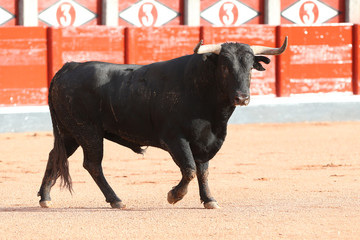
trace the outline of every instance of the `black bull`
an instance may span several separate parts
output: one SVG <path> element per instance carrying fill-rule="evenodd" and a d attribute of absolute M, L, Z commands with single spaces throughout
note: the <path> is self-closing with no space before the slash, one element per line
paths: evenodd
<path fill-rule="evenodd" d="M 197 175 L 201 200 L 206 208 L 218 208 L 218 204 L 211 194 L 208 185 L 208 170 L 209 162 L 215 155 L 223 144 L 227 130 L 227 123 L 234 110 L 236 105 L 247 105 L 249 101 L 250 74 L 252 69 L 264 71 L 260 61 L 267 64 L 271 61 L 265 56 L 256 56 L 255 50 L 246 44 L 234 43 L 225 43 L 221 45 L 212 45 L 216 49 L 204 54 L 194 54 L 166 61 L 143 66 L 135 65 L 120 65 L 100 62 L 66 63 L 57 73 L 52 80 L 49 91 L 49 104 L 55 140 L 54 147 L 50 153 L 45 173 L 39 193 L 41 207 L 51 206 L 50 190 L 60 176 L 62 184 L 72 190 L 68 166 L 68 159 L 80 145 L 84 154 L 83 166 L 88 171 L 103 193 L 107 201 L 114 208 L 126 207 L 112 189 L 105 179 L 101 164 L 103 156 L 103 138 L 107 139 L 129 148 L 138 153 L 143 153 L 142 146 L 154 146 L 169 152 L 175 163 L 179 166 L 182 176 L 181 182 L 168 193 L 168 202 L 174 204 L 185 196 L 190 181 Z M 275 55 L 282 53 L 286 47 L 285 41 L 280 52 L 263 51 L 259 53 Z M 198 53 L 208 51 L 203 49 Z"/>

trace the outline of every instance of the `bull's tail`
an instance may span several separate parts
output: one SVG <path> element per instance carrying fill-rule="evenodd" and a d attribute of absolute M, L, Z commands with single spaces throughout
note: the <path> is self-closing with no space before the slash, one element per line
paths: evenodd
<path fill-rule="evenodd" d="M 49 159 L 48 166 L 52 166 L 47 169 L 51 172 L 48 175 L 52 183 L 52 187 L 56 182 L 57 178 L 59 177 L 61 178 L 61 182 L 60 186 L 63 187 L 68 188 L 71 193 L 72 191 L 72 181 L 70 176 L 69 169 L 68 159 L 65 146 L 63 133 L 61 135 L 61 128 L 59 125 L 58 118 L 55 111 L 53 104 L 52 97 L 52 92 L 53 84 L 61 74 L 66 68 L 66 64 L 54 77 L 50 84 L 49 91 L 48 100 L 51 117 L 52 121 L 54 138 L 54 145 L 53 149 L 50 153 Z"/>

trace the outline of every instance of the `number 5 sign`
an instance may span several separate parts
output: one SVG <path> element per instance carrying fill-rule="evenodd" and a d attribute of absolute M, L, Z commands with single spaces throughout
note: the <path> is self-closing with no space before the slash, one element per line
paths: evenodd
<path fill-rule="evenodd" d="M 331 7 L 320 1 L 316 0 L 301 0 L 295 2 L 284 10 L 281 12 L 282 17 L 289 21 L 293 23 L 304 25 L 321 24 L 327 22 L 335 17 L 339 15 L 339 11 Z M 328 1 L 333 3 L 334 1 Z"/>
<path fill-rule="evenodd" d="M 76 2 L 72 0 L 61 0 L 56 2 L 52 5 L 48 7 L 44 10 L 39 13 L 39 19 L 48 25 L 58 27 L 76 26 L 80 26 L 96 18 L 96 14 L 92 12 L 83 6 Z"/>

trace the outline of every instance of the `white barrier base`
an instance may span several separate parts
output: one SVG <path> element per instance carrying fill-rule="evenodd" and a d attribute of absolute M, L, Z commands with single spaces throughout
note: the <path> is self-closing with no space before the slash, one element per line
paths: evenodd
<path fill-rule="evenodd" d="M 287 97 L 278 98 L 273 96 L 258 96 L 252 97 L 249 105 L 245 107 L 237 107 L 229 121 L 230 124 L 261 123 L 275 123 L 298 122 L 350 121 L 360 121 L 360 95 L 354 95 L 346 93 L 333 93 L 329 94 L 304 94 Z M 23 132 L 46 131 L 52 131 L 52 125 L 48 106 L 27 106 L 25 107 L 0 107 L 0 133 L 11 132 Z"/>

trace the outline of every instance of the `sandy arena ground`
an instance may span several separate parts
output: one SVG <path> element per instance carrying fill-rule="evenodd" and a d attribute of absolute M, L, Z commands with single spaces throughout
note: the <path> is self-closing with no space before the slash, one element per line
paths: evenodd
<path fill-rule="evenodd" d="M 82 151 L 78 150 L 70 159 L 70 170 L 73 181 L 74 195 L 59 188 L 59 181 L 52 191 L 53 208 L 43 209 L 39 207 L 37 193 L 53 142 L 52 133 L 32 133 L 0 134 L 0 239 L 196 239 L 360 239 L 360 123 L 299 123 L 297 124 L 278 124 L 230 125 L 224 146 L 211 162 L 210 175 L 210 186 L 215 197 L 222 208 L 218 210 L 206 210 L 200 203 L 196 179 L 190 184 L 187 196 L 175 205 L 168 204 L 166 198 L 168 192 L 180 179 L 180 172 L 167 153 L 159 149 L 149 148 L 144 156 L 136 154 L 125 148 L 110 142 L 105 142 L 104 171 L 108 181 L 127 206 L 125 210 L 111 209 L 93 180 L 82 166 Z"/>

